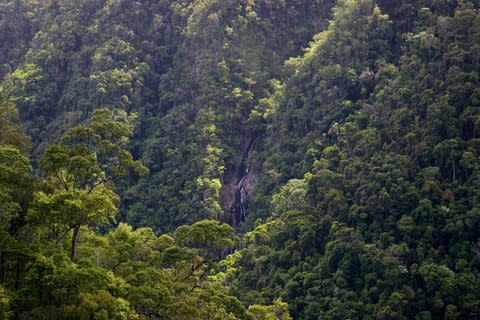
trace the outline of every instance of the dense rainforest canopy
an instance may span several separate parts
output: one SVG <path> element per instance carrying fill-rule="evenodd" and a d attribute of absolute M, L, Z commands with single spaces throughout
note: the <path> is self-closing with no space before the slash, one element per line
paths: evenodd
<path fill-rule="evenodd" d="M 156 0 L 0 0 L 0 319 L 246 319 L 250 320 L 333 319 L 480 319 L 480 0 Z"/>

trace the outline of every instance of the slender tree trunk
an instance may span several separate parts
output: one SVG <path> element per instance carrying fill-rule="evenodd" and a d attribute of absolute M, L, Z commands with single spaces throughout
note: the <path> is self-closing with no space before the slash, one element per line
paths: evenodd
<path fill-rule="evenodd" d="M 15 275 L 15 290 L 18 291 L 20 287 L 20 277 L 21 273 L 20 266 L 20 261 L 18 261 L 16 262 Z"/>
<path fill-rule="evenodd" d="M 71 253 L 70 258 L 72 262 L 75 262 L 76 258 L 76 254 L 77 254 L 76 250 L 77 248 L 78 238 L 80 230 L 80 225 L 76 225 L 73 229 L 72 241 L 71 248 Z"/>
<path fill-rule="evenodd" d="M 452 161 L 453 175 L 453 179 L 454 183 L 456 181 L 456 177 L 455 164 L 455 160 Z"/>
<path fill-rule="evenodd" d="M 0 255 L 0 284 L 3 284 L 5 279 L 5 254 L 3 251 Z"/>

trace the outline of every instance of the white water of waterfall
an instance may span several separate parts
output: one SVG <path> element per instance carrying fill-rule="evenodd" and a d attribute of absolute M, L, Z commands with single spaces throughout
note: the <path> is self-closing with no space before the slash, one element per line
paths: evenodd
<path fill-rule="evenodd" d="M 253 148 L 253 139 L 252 139 L 243 157 L 242 162 L 244 163 L 241 168 L 238 181 L 236 185 L 236 200 L 235 211 L 233 215 L 233 223 L 236 227 L 240 222 L 247 220 L 247 214 L 246 201 L 248 194 L 247 190 L 249 188 L 246 184 L 247 180 L 250 170 L 250 165 L 248 161 Z"/>

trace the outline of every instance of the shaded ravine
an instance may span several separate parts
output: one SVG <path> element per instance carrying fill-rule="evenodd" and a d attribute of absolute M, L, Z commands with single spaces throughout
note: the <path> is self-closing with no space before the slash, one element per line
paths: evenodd
<path fill-rule="evenodd" d="M 221 197 L 221 204 L 223 209 L 226 214 L 229 223 L 235 228 L 239 226 L 241 222 L 245 221 L 248 216 L 246 205 L 246 201 L 249 195 L 257 183 L 258 178 L 252 167 L 249 157 L 253 149 L 256 138 L 255 134 L 248 140 L 248 144 L 242 153 L 240 162 L 238 166 L 234 181 L 222 186 Z"/>

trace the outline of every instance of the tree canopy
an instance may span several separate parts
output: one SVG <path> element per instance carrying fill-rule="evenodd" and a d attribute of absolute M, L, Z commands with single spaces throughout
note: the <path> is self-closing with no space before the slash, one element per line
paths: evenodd
<path fill-rule="evenodd" d="M 306 1 L 284 0 L 138 0 L 35 1 L 0 0 L 0 318 L 13 319 L 477 319 L 480 315 L 480 75 L 480 4 L 478 0 L 320 0 Z"/>

